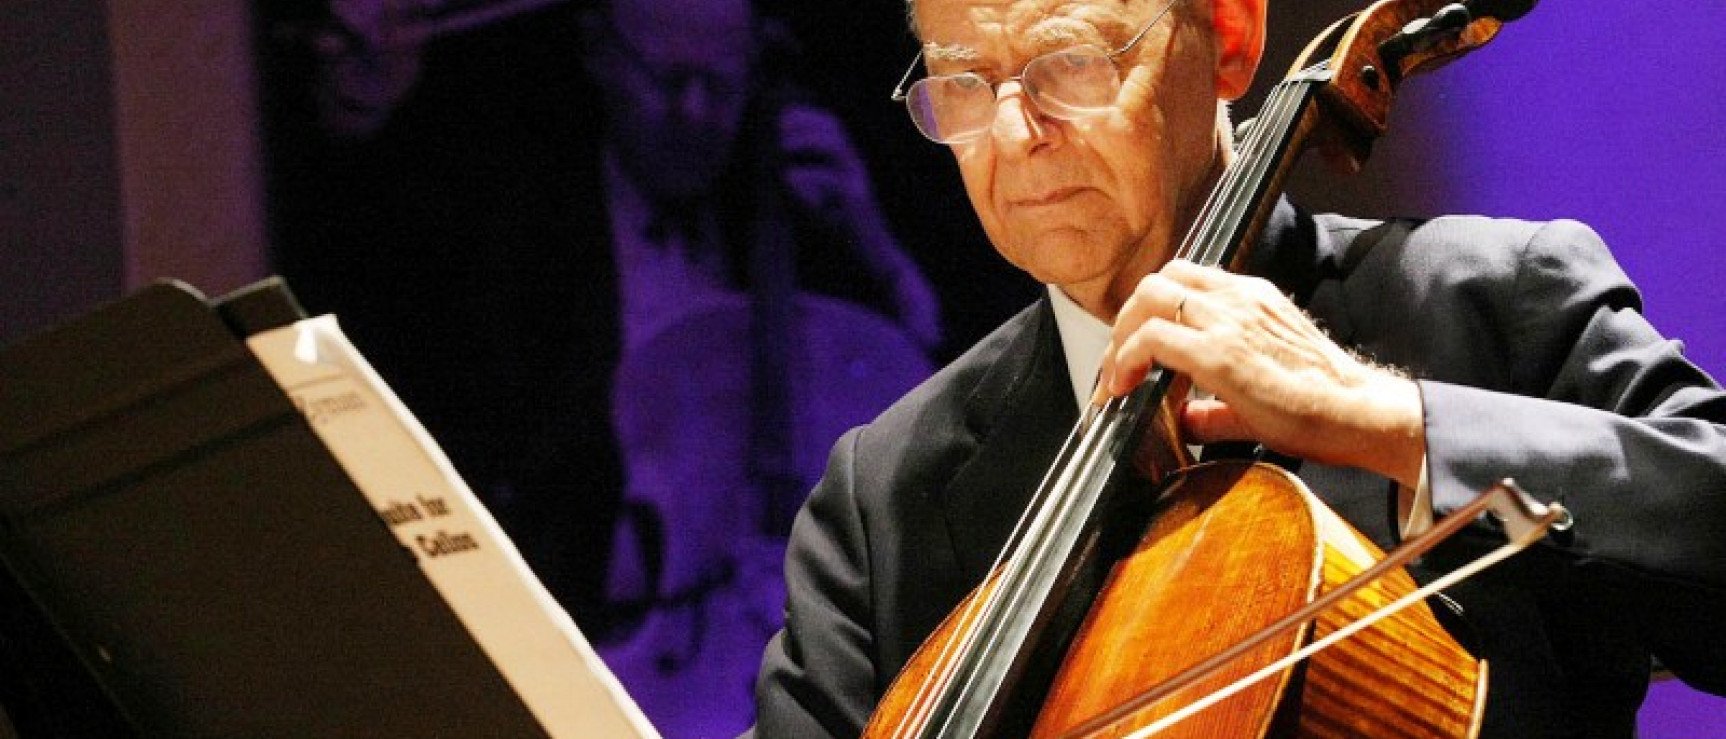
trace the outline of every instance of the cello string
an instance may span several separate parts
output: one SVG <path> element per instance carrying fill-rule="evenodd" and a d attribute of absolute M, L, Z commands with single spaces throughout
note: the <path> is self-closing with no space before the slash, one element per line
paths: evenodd
<path fill-rule="evenodd" d="M 1289 161 L 1298 154 L 1300 142 L 1305 140 L 1306 133 L 1300 129 L 1300 124 L 1315 98 L 1316 92 L 1331 78 L 1328 59 L 1303 71 L 1294 78 L 1278 84 L 1280 103 L 1277 109 L 1276 125 L 1264 128 L 1261 142 L 1267 149 L 1259 159 L 1258 171 L 1254 174 L 1251 186 L 1241 193 L 1242 200 L 1232 221 L 1244 232 L 1248 218 L 1254 215 L 1253 211 L 1262 201 L 1278 172 L 1277 165 Z M 1217 247 L 1226 251 L 1213 257 L 1219 266 L 1233 259 L 1232 250 L 1243 246 L 1238 238 L 1230 238 Z"/>
<path fill-rule="evenodd" d="M 1206 260 L 1206 252 L 1219 237 L 1217 233 L 1226 219 L 1216 216 L 1217 212 L 1231 212 L 1236 198 L 1245 181 L 1244 172 L 1253 160 L 1262 155 L 1261 132 L 1269 126 L 1255 126 L 1249 135 L 1247 142 L 1223 175 L 1224 180 L 1207 202 L 1206 211 L 1196 223 L 1176 256 L 1202 265 Z M 1278 103 L 1277 88 L 1274 87 L 1265 108 L 1271 108 Z"/>
<path fill-rule="evenodd" d="M 1537 538 L 1508 542 L 1462 567 L 1449 573 L 1334 631 L 1330 634 L 1182 708 L 1128 735 L 1128 739 L 1142 739 L 1157 733 L 1233 695 L 1270 675 L 1280 671 L 1409 607 L 1522 551 L 1536 542 Z M 1561 514 L 1554 511 L 1542 521 L 1542 532 L 1560 518 Z"/>
<path fill-rule="evenodd" d="M 987 660 L 973 656 L 979 638 L 989 647 L 982 654 L 1001 654 L 1000 645 L 1013 625 L 1008 614 L 1018 613 L 1025 619 L 1024 608 L 1009 608 L 1037 595 L 1031 591 L 1038 570 L 1062 564 L 1051 556 L 1060 522 L 1072 517 L 1077 495 L 1088 485 L 1101 485 L 1096 479 L 1100 467 L 1114 468 L 1104 453 L 1111 444 L 1100 443 L 1120 436 L 1121 421 L 1134 420 L 1121 417 L 1126 404 L 1118 398 L 1105 406 L 1099 423 L 1080 422 L 1071 433 L 1034 500 L 1021 516 L 990 572 L 1008 563 L 995 587 L 967 607 L 967 612 L 981 627 L 968 630 L 956 646 L 951 640 L 937 659 L 938 679 L 924 682 L 917 695 L 912 721 L 900 727 L 915 731 L 925 730 L 929 717 L 939 709 L 940 697 L 962 672 L 960 694 L 949 701 L 961 705 L 976 689 Z M 1216 194 L 1208 199 L 1179 253 L 1195 254 L 1201 259 L 1217 260 L 1222 225 L 1230 220 L 1215 217 L 1219 209 L 1237 220 L 1270 162 L 1264 161 L 1273 137 L 1266 133 L 1278 129 L 1290 110 L 1282 84 L 1273 90 L 1271 125 L 1254 126 L 1244 155 L 1226 169 Z M 1078 470 L 1057 477 L 1054 471 L 1075 456 L 1082 460 Z M 1031 508 L 1041 508 L 1045 513 L 1032 519 Z M 953 718 L 951 708 L 943 727 Z M 1073 444 L 1075 436 L 1081 440 L 1076 449 Z M 1042 501 L 1053 501 L 1053 505 L 1038 505 Z"/>
<path fill-rule="evenodd" d="M 1181 249 L 1176 255 L 1199 264 L 1211 258 L 1208 254 L 1224 236 L 1219 231 L 1239 218 L 1240 200 L 1252 197 L 1254 179 L 1248 173 L 1270 155 L 1275 133 L 1282 131 L 1288 108 L 1287 89 L 1283 83 L 1273 85 L 1259 116 L 1261 123 L 1252 127 L 1243 146 L 1239 146 L 1235 161 L 1225 172 L 1226 181 L 1219 184 Z M 1229 213 L 1227 217 L 1214 217 L 1216 209 Z"/>
<path fill-rule="evenodd" d="M 1218 212 L 1238 219 L 1244 214 L 1243 199 L 1250 196 L 1272 164 L 1269 160 L 1278 146 L 1276 134 L 1300 107 L 1297 95 L 1284 88 L 1273 97 L 1272 113 L 1265 125 L 1254 129 L 1257 135 L 1250 137 L 1246 153 L 1226 170 L 1218 191 L 1222 195 L 1207 202 L 1206 214 L 1191 232 L 1202 235 L 1184 246 L 1190 251 L 1196 244 L 1208 247 L 1204 251 L 1214 257 L 1223 232 L 1218 227 Z M 1117 461 L 1113 455 L 1100 456 L 1094 448 L 1091 456 L 1083 461 L 1086 468 L 1079 479 L 1100 487 Z M 1109 413 L 1107 425 L 1111 439 L 1121 438 L 1120 428 L 1125 427 L 1130 433 L 1138 422 L 1139 414 Z M 1061 561 L 1050 556 L 1050 549 L 1058 542 L 1047 540 L 1039 542 L 1033 553 L 1044 568 L 1058 566 Z M 1028 595 L 1016 581 L 1012 585 L 1022 589 L 1007 593 L 1005 603 L 1011 607 Z M 1029 618 L 1034 615 L 1025 608 L 1008 608 L 1006 612 L 1023 614 L 1020 618 Z M 1159 380 L 1168 376 L 1159 367 L 1156 373 Z M 1154 408 L 1140 407 L 1144 412 L 1157 412 Z M 991 647 L 999 643 L 992 639 Z M 990 636 L 1000 636 L 997 631 Z"/>
<path fill-rule="evenodd" d="M 1072 429 L 1032 500 L 1021 514 L 1005 545 L 987 571 L 991 573 L 1001 570 L 1004 561 L 1009 560 L 1020 545 L 1028 527 L 1032 525 L 1033 512 L 1042 509 L 1050 493 L 1050 477 L 1063 468 L 1085 441 L 1081 436 L 1088 426 L 1081 422 Z M 952 674 L 958 667 L 954 655 L 969 648 L 976 627 L 972 627 L 962 639 L 946 641 L 936 659 L 934 679 L 924 681 L 914 698 L 909 724 L 901 722 L 900 727 L 919 732 L 933 706 L 928 704 L 951 683 Z M 960 624 L 978 624 L 978 610 L 989 607 L 1000 591 L 998 577 L 996 585 L 967 605 L 958 618 Z M 895 738 L 903 734 L 899 731 L 895 731 Z M 982 584 L 988 585 L 987 575 Z"/>
<path fill-rule="evenodd" d="M 1233 203 L 1245 180 L 1244 167 L 1261 154 L 1260 133 L 1265 127 L 1260 126 L 1253 129 L 1241 150 L 1236 153 L 1235 166 L 1231 166 L 1224 175 L 1228 178 L 1227 186 L 1218 189 L 1214 201 L 1214 212 L 1229 213 L 1233 210 Z M 1212 217 L 1203 219 L 1196 224 L 1195 232 L 1178 256 L 1194 263 L 1205 264 L 1207 260 L 1206 254 L 1214 242 L 1219 238 L 1218 233 L 1225 218 L 1216 216 L 1213 212 Z M 1276 91 L 1274 87 L 1266 107 L 1274 106 L 1277 101 Z M 1267 114 L 1261 111 L 1261 117 Z"/>
<path fill-rule="evenodd" d="M 1286 89 L 1273 97 L 1273 114 L 1269 125 L 1255 127 L 1246 154 L 1226 169 L 1217 191 L 1222 195 L 1208 198 L 1199 218 L 1180 251 L 1184 253 L 1214 254 L 1219 232 L 1215 215 L 1218 211 L 1239 215 L 1243 210 L 1241 203 L 1244 198 L 1250 197 L 1253 183 L 1261 179 L 1269 164 L 1262 160 L 1271 146 L 1267 132 L 1278 128 L 1275 122 L 1286 119 L 1291 106 L 1287 101 Z M 1029 595 L 1025 590 L 1027 583 L 1015 574 L 1015 578 L 1002 586 L 1010 588 L 1003 601 L 1010 605 L 1021 601 Z M 1046 539 L 1033 543 L 1032 553 L 1045 567 L 1056 566 L 1060 562 L 1048 562 L 1047 552 L 1056 542 Z M 1086 460 L 1086 470 L 1076 479 L 1093 481 L 1100 462 L 1093 457 Z M 987 640 L 991 648 L 998 648 L 1001 635 L 998 627 L 992 629 Z M 974 685 L 976 676 L 974 672 L 967 681 L 967 689 Z M 1023 609 L 1006 608 L 1007 613 L 1023 613 Z M 1118 414 L 1110 413 L 1110 426 Z"/>
<path fill-rule="evenodd" d="M 1095 477 L 1098 460 L 1107 457 L 1108 442 L 1118 433 L 1121 403 L 1117 402 L 1085 436 L 1086 442 L 1077 453 L 1078 462 L 1067 467 L 1058 478 L 1049 505 L 1039 516 L 1037 525 L 1002 577 L 990 612 L 985 614 L 986 622 L 970 635 L 984 644 L 965 665 L 951 702 L 955 705 L 945 718 L 944 727 L 953 720 L 976 713 L 959 709 L 979 699 L 980 681 L 990 675 L 999 675 L 1014 656 L 1000 646 L 1025 623 L 1021 620 L 1036 615 L 1024 613 L 1024 601 L 1036 595 L 1032 591 L 1039 575 L 1046 574 L 1051 548 L 1056 547 L 1063 522 L 1070 522 L 1081 499 L 1075 492 L 1084 490 L 1089 479 Z M 1013 614 L 1020 614 L 1020 622 L 1013 619 Z"/>
<path fill-rule="evenodd" d="M 978 701 L 979 680 L 1005 669 L 1001 662 L 1014 656 L 999 647 L 1013 628 L 1024 624 L 1012 620 L 1013 607 L 1024 601 L 1039 575 L 1047 571 L 1038 564 L 1047 560 L 1049 547 L 1054 545 L 1061 521 L 1073 519 L 1073 507 L 1078 499 L 1071 491 L 1083 489 L 1085 478 L 1094 476 L 1097 460 L 1106 456 L 1109 440 L 1118 434 L 1119 410 L 1127 406 L 1117 398 L 1086 434 L 1086 443 L 1077 455 L 1078 460 L 1061 475 L 1047 515 L 1040 517 L 1035 536 L 1028 539 L 997 587 L 996 610 L 988 614 L 988 622 L 978 626 L 976 640 L 988 646 L 966 665 L 952 701 L 957 706 L 947 715 L 945 724 L 976 711 L 962 711 L 957 708 Z"/>
<path fill-rule="evenodd" d="M 1111 445 L 1085 444 L 1078 454 L 1082 459 L 1079 472 L 1057 480 L 1057 487 L 1049 493 L 1056 499 L 1052 509 L 1057 515 L 1041 516 L 1024 541 L 1029 560 L 1020 559 L 1016 550 L 1012 569 L 1004 573 L 991 595 L 979 629 L 969 632 L 962 653 L 969 653 L 980 639 L 986 647 L 984 654 L 1003 655 L 1002 644 L 1013 624 L 1008 614 L 1020 614 L 1021 619 L 1035 617 L 1021 606 L 1027 599 L 1037 596 L 1030 590 L 1038 570 L 1061 565 L 1051 554 L 1056 545 L 1057 523 L 1071 517 L 1076 496 L 1087 484 L 1100 485 L 1096 478 L 1105 461 L 1102 449 Z M 1251 198 L 1253 187 L 1269 166 L 1265 156 L 1273 147 L 1269 133 L 1278 129 L 1292 108 L 1286 88 L 1274 89 L 1271 120 L 1254 128 L 1246 154 L 1226 169 L 1217 196 L 1210 197 L 1182 250 L 1190 252 L 1199 247 L 1200 258 L 1215 258 L 1221 230 L 1215 213 L 1222 211 L 1238 219 L 1243 210 L 1242 201 Z M 962 704 L 979 689 L 978 681 L 984 676 L 985 658 L 970 658 L 946 673 L 944 684 L 957 677 L 960 687 L 955 703 Z M 1113 438 L 1119 434 L 1122 404 L 1116 403 L 1113 412 L 1105 413 L 1104 422 L 1092 428 L 1103 437 Z M 1193 241 L 1192 232 L 1207 236 Z"/>
<path fill-rule="evenodd" d="M 1290 139 L 1290 128 L 1305 99 L 1289 81 L 1274 86 L 1265 114 L 1261 115 L 1261 124 L 1255 125 L 1249 135 L 1247 155 L 1241 157 L 1246 165 L 1240 174 L 1240 179 L 1229 188 L 1226 195 L 1225 216 L 1211 222 L 1209 231 L 1195 245 L 1194 262 L 1213 267 L 1221 267 L 1229 252 L 1238 247 L 1233 230 L 1241 228 L 1266 184 L 1265 180 L 1276 162 L 1276 151 Z"/>
<path fill-rule="evenodd" d="M 1205 221 L 1212 226 L 1199 230 L 1213 234 L 1212 244 L 1216 244 L 1215 214 L 1221 212 L 1238 218 L 1243 212 L 1241 202 L 1271 165 L 1265 160 L 1275 147 L 1272 134 L 1296 106 L 1286 88 L 1276 96 L 1271 125 L 1259 128 L 1247 155 L 1228 168 L 1221 188 L 1223 207 L 1212 209 L 1212 217 Z M 1035 611 L 1025 607 L 1027 600 L 1042 595 L 1030 590 L 1036 575 L 1063 564 L 1064 552 L 1059 549 L 1058 526 L 1043 526 L 1035 530 L 1039 538 L 1028 542 L 1029 558 L 1025 567 L 1014 571 L 1012 579 L 1004 583 L 1000 606 L 1004 614 L 1017 614 L 1021 620 L 1035 617 Z M 1094 504 L 1094 500 L 1079 500 L 1081 496 L 1102 486 L 1117 460 L 1106 451 L 1120 446 L 1112 443 L 1092 446 L 1082 451 L 1080 472 L 1062 480 L 1055 515 L 1044 520 L 1050 523 L 1075 519 L 1070 510 L 1088 518 L 1091 508 L 1077 508 L 1082 504 Z M 1111 442 L 1121 439 L 1139 421 L 1139 414 L 1109 413 L 1099 432 Z M 993 654 L 1008 653 L 999 649 L 1012 624 L 1010 615 L 991 621 L 983 633 L 984 643 Z M 966 676 L 962 690 L 968 692 L 975 690 L 982 673 L 972 672 Z"/>
<path fill-rule="evenodd" d="M 1227 216 L 1214 222 L 1214 231 L 1198 244 L 1203 250 L 1195 256 L 1195 261 L 1214 267 L 1224 266 L 1230 252 L 1239 247 L 1235 233 L 1222 231 L 1243 228 L 1252 208 L 1257 204 L 1279 159 L 1276 154 L 1291 144 L 1295 134 L 1294 127 L 1309 98 L 1310 84 L 1285 80 L 1274 87 L 1265 112 L 1249 134 L 1250 166 L 1242 172 L 1242 181 L 1228 193 Z"/>
<path fill-rule="evenodd" d="M 976 643 L 980 638 L 991 645 L 998 644 L 998 626 L 1006 596 L 1019 589 L 1015 584 L 1024 579 L 1024 551 L 1034 542 L 1045 538 L 1040 532 L 1050 526 L 1048 512 L 1052 511 L 1077 468 L 1069 461 L 1075 457 L 1089 457 L 1091 450 L 1101 443 L 1101 424 L 1092 423 L 1089 427 L 1076 426 L 1061 454 L 1069 463 L 1052 466 L 1037 496 L 1046 503 L 1034 507 L 1040 515 L 1032 517 L 1033 507 L 1028 507 L 1019 522 L 1027 528 L 1009 556 L 1009 549 L 1002 549 L 990 571 L 1001 570 L 995 585 L 987 595 L 976 600 L 968 607 L 974 626 L 964 633 L 955 649 L 951 641 L 939 661 L 942 666 L 936 680 L 926 682 L 919 692 L 919 702 L 924 704 L 915 717 L 916 731 L 921 731 L 953 682 L 957 673 L 967 673 L 961 684 L 974 684 L 978 658 Z M 923 693 L 934 693 L 923 700 Z"/>

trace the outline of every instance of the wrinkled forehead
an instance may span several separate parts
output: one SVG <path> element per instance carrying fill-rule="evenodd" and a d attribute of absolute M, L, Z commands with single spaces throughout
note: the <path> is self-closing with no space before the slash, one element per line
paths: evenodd
<path fill-rule="evenodd" d="M 754 17 L 748 0 L 610 0 L 611 23 L 631 47 L 643 54 L 650 65 L 662 67 L 679 66 L 708 69 L 729 65 L 748 57 L 754 40 Z"/>
<path fill-rule="evenodd" d="M 1137 29 L 1133 22 L 1135 8 L 1145 3 L 1135 0 L 914 0 L 912 7 L 914 23 L 930 63 L 974 63 L 996 56 L 1059 49 L 1083 43 L 1094 43 L 1113 47 Z"/>

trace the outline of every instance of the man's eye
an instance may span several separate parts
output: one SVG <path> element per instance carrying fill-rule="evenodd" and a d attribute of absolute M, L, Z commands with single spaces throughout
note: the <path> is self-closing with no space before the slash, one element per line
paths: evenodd
<path fill-rule="evenodd" d="M 1071 71 L 1081 71 L 1102 63 L 1107 63 L 1107 59 L 1103 56 L 1085 51 L 1068 50 L 1054 55 L 1059 62 Z"/>
<path fill-rule="evenodd" d="M 952 83 L 956 88 L 967 91 L 988 87 L 988 84 L 981 76 L 974 73 L 965 73 L 951 76 Z"/>

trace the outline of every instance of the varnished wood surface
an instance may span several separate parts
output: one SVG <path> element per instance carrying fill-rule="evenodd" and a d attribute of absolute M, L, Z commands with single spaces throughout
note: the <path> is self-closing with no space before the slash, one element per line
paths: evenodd
<path fill-rule="evenodd" d="M 1393 36 L 1411 21 L 1433 15 L 1452 0 L 1381 0 L 1354 16 L 1340 20 L 1306 47 L 1289 70 L 1290 77 L 1323 59 L 1328 59 L 1334 77 L 1323 93 L 1329 116 L 1342 126 L 1321 136 L 1326 146 L 1346 145 L 1357 159 L 1364 162 L 1371 142 L 1386 132 L 1394 92 L 1402 80 L 1410 76 L 1437 68 L 1487 43 L 1497 35 L 1503 23 L 1487 17 L 1470 22 L 1455 38 L 1440 42 L 1399 59 L 1386 60 L 1380 53 L 1379 44 Z"/>
<path fill-rule="evenodd" d="M 1225 649 L 1320 594 L 1340 585 L 1384 555 L 1323 505 L 1292 475 L 1270 466 L 1230 463 L 1197 467 L 1171 482 L 1170 497 L 1178 501 L 1156 521 L 1133 555 L 1118 564 L 1051 689 L 1033 736 L 1057 736 L 1153 687 L 1179 671 Z M 1470 737 L 1477 733 L 1484 669 L 1452 640 L 1422 603 L 1316 654 L 1297 681 L 1294 667 L 1171 727 L 1158 736 L 1194 737 L 1291 735 L 1305 737 Z M 1324 612 L 1314 627 L 1297 629 L 1232 663 L 1227 670 L 1133 714 L 1102 735 L 1117 736 L 1149 723 L 1299 648 L 1314 628 L 1319 638 L 1416 588 L 1411 577 L 1400 570 Z"/>
<path fill-rule="evenodd" d="M 865 739 L 880 739 L 921 736 L 920 728 L 938 695 L 933 683 L 953 664 L 958 655 L 957 643 L 971 628 L 981 604 L 993 591 L 998 581 L 997 574 L 992 574 L 986 581 L 967 596 L 920 646 L 893 681 L 877 706 L 861 736 Z"/>
<path fill-rule="evenodd" d="M 1032 736 L 1058 736 L 1085 720 L 1120 704 L 1294 610 L 1318 591 L 1313 520 L 1297 492 L 1287 489 L 1293 479 L 1274 467 L 1233 464 L 1207 466 L 1172 479 L 1167 497 L 1173 504 L 1158 516 L 1134 553 L 1116 566 L 1051 689 Z M 1174 737 L 1231 737 L 1264 735 L 1289 676 L 1286 671 L 1174 727 L 1163 735 Z M 1137 713 L 1122 729 L 1145 724 L 1299 647 L 1304 633 L 1294 632 L 1265 646 L 1217 676 Z"/>
<path fill-rule="evenodd" d="M 1313 656 L 1306 675 L 1298 737 L 1474 737 L 1478 732 L 1486 669 L 1454 641 L 1424 604 L 1417 604 Z M 1418 587 L 1405 571 L 1397 570 L 1379 583 L 1367 587 L 1320 614 L 1313 637 L 1320 638 L 1363 617 Z M 1333 546 L 1325 546 L 1324 579 L 1327 591 L 1362 569 Z M 1384 555 L 1361 535 L 1350 531 L 1375 559 Z M 1319 515 L 1336 515 L 1325 509 Z"/>

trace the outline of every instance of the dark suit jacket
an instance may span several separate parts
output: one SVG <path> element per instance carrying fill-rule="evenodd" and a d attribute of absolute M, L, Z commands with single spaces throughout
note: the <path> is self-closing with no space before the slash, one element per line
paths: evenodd
<path fill-rule="evenodd" d="M 1629 735 L 1648 680 L 1651 651 L 1699 687 L 1726 690 L 1726 642 L 1710 633 L 1726 611 L 1726 395 L 1641 318 L 1637 292 L 1590 229 L 1572 222 L 1540 224 L 1463 217 L 1382 224 L 1300 213 L 1285 203 L 1278 208 L 1254 257 L 1255 272 L 1274 276 L 1338 341 L 1417 377 L 1425 400 L 1429 465 L 1435 500 L 1465 500 L 1500 477 L 1513 476 L 1538 497 L 1560 499 L 1575 513 L 1576 527 L 1451 590 L 1491 667 L 1486 736 Z M 878 418 L 839 440 L 826 473 L 796 522 L 787 558 L 787 627 L 768 645 L 758 684 L 758 735 L 776 737 L 855 736 L 880 695 L 928 633 L 982 577 L 1077 415 L 1051 310 L 1044 300 L 1018 315 Z M 1391 482 L 1369 473 L 1308 463 L 1298 472 L 1313 490 L 1381 546 L 1392 542 Z M 1427 557 L 1421 579 L 1502 541 L 1482 524 Z"/>

